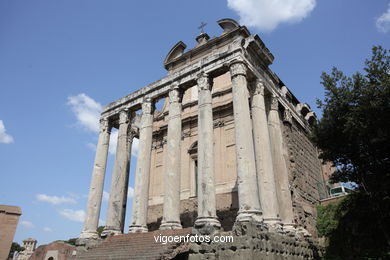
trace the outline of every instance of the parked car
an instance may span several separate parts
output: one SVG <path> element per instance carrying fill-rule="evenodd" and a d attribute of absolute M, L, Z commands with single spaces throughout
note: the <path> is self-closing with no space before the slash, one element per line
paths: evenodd
<path fill-rule="evenodd" d="M 352 192 L 353 190 L 343 186 L 340 186 L 332 188 L 330 190 L 330 196 L 332 197 L 336 197 L 348 194 Z"/>

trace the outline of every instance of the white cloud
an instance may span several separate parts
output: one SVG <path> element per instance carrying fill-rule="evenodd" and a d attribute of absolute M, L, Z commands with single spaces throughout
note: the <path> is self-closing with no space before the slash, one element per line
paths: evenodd
<path fill-rule="evenodd" d="M 12 136 L 6 133 L 6 130 L 4 124 L 2 120 L 0 120 L 0 143 L 3 143 L 8 144 L 13 142 L 14 140 Z"/>
<path fill-rule="evenodd" d="M 390 3 L 389 3 L 387 11 L 380 16 L 376 21 L 376 25 L 377 29 L 381 32 L 386 33 L 390 31 Z"/>
<path fill-rule="evenodd" d="M 45 232 L 53 232 L 53 229 L 52 229 L 48 227 L 44 227 L 43 230 Z"/>
<path fill-rule="evenodd" d="M 77 119 L 79 125 L 83 126 L 87 130 L 95 133 L 99 132 L 99 121 L 100 115 L 102 108 L 101 104 L 97 102 L 85 94 L 83 93 L 74 96 L 70 96 L 67 103 L 71 108 Z"/>
<path fill-rule="evenodd" d="M 109 192 L 103 191 L 103 201 L 108 201 L 109 199 Z"/>
<path fill-rule="evenodd" d="M 134 194 L 134 188 L 133 188 L 129 186 L 128 189 L 127 197 L 130 198 L 132 198 Z M 109 192 L 103 191 L 103 201 L 108 201 L 109 199 Z"/>
<path fill-rule="evenodd" d="M 96 151 L 97 145 L 93 143 L 89 142 L 88 144 L 87 142 L 87 147 L 91 149 L 92 151 Z"/>
<path fill-rule="evenodd" d="M 29 228 L 34 228 L 35 227 L 34 224 L 30 223 L 32 222 L 26 221 L 22 221 L 21 224 L 26 227 Z"/>
<path fill-rule="evenodd" d="M 231 9 L 237 12 L 240 18 L 240 22 L 241 24 L 255 27 L 262 31 L 272 31 L 281 23 L 291 23 L 298 22 L 307 17 L 314 8 L 316 4 L 316 0 L 240 0 L 227 0 L 228 6 Z"/>
<path fill-rule="evenodd" d="M 64 209 L 59 211 L 59 214 L 68 219 L 72 221 L 79 222 L 84 222 L 86 214 L 84 210 L 76 210 L 68 209 Z"/>
<path fill-rule="evenodd" d="M 99 121 L 100 115 L 102 108 L 101 104 L 83 93 L 74 96 L 70 96 L 67 103 L 71 108 L 77 119 L 77 123 L 81 126 L 90 132 L 99 133 Z M 109 151 L 110 154 L 115 154 L 117 145 L 118 131 L 117 129 L 113 128 L 111 132 L 110 138 Z M 132 156 L 136 156 L 138 153 L 138 149 L 139 139 L 134 138 L 132 146 Z M 90 142 L 85 145 L 92 150 L 96 152 L 96 144 Z"/>
<path fill-rule="evenodd" d="M 135 158 L 138 154 L 139 144 L 139 140 L 138 138 L 134 138 L 133 140 L 132 147 L 132 156 L 135 156 Z"/>
<path fill-rule="evenodd" d="M 105 226 L 105 220 L 99 219 L 98 227 L 99 226 Z"/>
<path fill-rule="evenodd" d="M 133 198 L 134 193 L 134 189 L 132 187 L 128 187 L 128 192 L 127 197 L 129 198 Z"/>
<path fill-rule="evenodd" d="M 109 153 L 111 154 L 115 154 L 116 152 L 117 142 L 118 134 L 118 130 L 113 128 L 111 132 L 110 138 L 109 149 Z"/>
<path fill-rule="evenodd" d="M 39 201 L 47 202 L 53 204 L 53 205 L 57 205 L 65 203 L 76 204 L 76 200 L 75 200 L 72 198 L 62 196 L 62 197 L 55 196 L 51 196 L 44 194 L 37 194 L 36 197 Z"/>
<path fill-rule="evenodd" d="M 111 135 L 110 137 L 109 152 L 110 154 L 114 154 L 116 153 L 117 143 L 118 133 L 117 129 L 112 129 Z M 136 157 L 138 154 L 139 143 L 139 139 L 138 138 L 134 138 L 133 140 L 132 147 L 131 155 Z"/>

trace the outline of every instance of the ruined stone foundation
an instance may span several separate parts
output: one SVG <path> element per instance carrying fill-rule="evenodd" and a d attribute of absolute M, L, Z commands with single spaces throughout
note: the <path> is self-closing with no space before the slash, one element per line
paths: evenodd
<path fill-rule="evenodd" d="M 236 227 L 235 231 L 222 233 L 218 235 L 228 236 L 233 235 L 233 242 L 221 243 L 200 243 L 202 244 L 191 243 L 189 247 L 188 258 L 190 260 L 220 259 L 227 260 L 236 260 L 267 259 L 278 260 L 320 259 L 323 251 L 319 246 L 316 240 L 309 237 L 300 237 L 291 235 L 272 232 L 267 231 L 264 227 L 255 225 L 248 223 L 242 223 L 240 227 Z"/>

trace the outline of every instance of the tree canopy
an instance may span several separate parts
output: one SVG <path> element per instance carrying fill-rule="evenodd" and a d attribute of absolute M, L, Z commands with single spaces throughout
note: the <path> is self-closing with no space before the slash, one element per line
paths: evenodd
<path fill-rule="evenodd" d="M 364 75 L 358 72 L 350 77 L 346 76 L 335 67 L 330 74 L 323 73 L 321 77 L 325 90 L 325 99 L 317 103 L 323 111 L 323 116 L 314 130 L 313 140 L 321 150 L 323 159 L 333 162 L 337 169 L 336 173 L 333 177 L 333 181 L 352 181 L 371 192 L 379 189 L 387 190 L 389 182 L 390 162 L 390 60 L 387 50 L 375 46 L 372 50 L 373 54 L 371 59 L 365 62 Z"/>
<path fill-rule="evenodd" d="M 390 196 L 389 191 L 390 175 L 390 62 L 389 51 L 379 46 L 373 46 L 371 60 L 366 60 L 363 74 L 358 72 L 349 77 L 339 70 L 333 67 L 331 74 L 323 73 L 321 77 L 325 92 L 324 100 L 318 100 L 318 107 L 323 110 L 323 115 L 313 130 L 312 139 L 322 153 L 322 159 L 333 162 L 336 170 L 331 180 L 335 182 L 354 182 L 358 184 L 356 192 L 347 199 L 336 205 L 320 208 L 319 232 L 329 237 L 329 245 L 327 249 L 327 255 L 329 259 L 364 259 L 382 257 L 389 257 L 390 247 L 389 233 L 390 229 Z"/>
<path fill-rule="evenodd" d="M 15 252 L 17 252 L 24 251 L 25 249 L 25 248 L 21 246 L 16 242 L 12 242 L 8 258 L 12 258 L 13 257 Z"/>

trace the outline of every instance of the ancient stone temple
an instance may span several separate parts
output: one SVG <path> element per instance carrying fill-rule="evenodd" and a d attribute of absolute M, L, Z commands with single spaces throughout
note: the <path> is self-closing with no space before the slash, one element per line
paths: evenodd
<path fill-rule="evenodd" d="M 316 214 L 315 205 L 325 192 L 318 152 L 308 138 L 312 125 L 317 118 L 308 105 L 299 101 L 269 67 L 275 58 L 257 35 L 251 35 L 247 28 L 230 19 L 222 19 L 217 22 L 222 29 L 221 35 L 211 39 L 205 32 L 196 37 L 197 45 L 192 49 L 186 51 L 186 45 L 180 41 L 171 49 L 164 60 L 167 76 L 124 97 L 106 106 L 101 115 L 101 125 L 88 201 L 86 221 L 79 240 L 79 245 L 98 238 L 97 230 L 102 198 L 110 134 L 112 128 L 118 128 L 118 138 L 115 162 L 112 175 L 106 224 L 102 236 L 111 239 L 124 233 L 139 233 L 157 230 L 178 230 L 193 227 L 192 233 L 209 234 L 230 231 L 239 237 L 249 233 L 267 237 L 271 241 L 280 241 L 274 247 L 267 245 L 264 252 L 284 252 L 292 257 L 307 255 L 313 258 L 308 241 L 296 243 L 297 238 L 316 237 L 315 222 Z M 124 227 L 129 174 L 135 174 L 135 184 L 131 223 L 129 227 Z M 135 172 L 129 173 L 132 143 L 135 137 L 139 139 L 139 150 Z M 189 249 L 189 258 L 196 256 L 202 259 L 199 252 L 208 252 L 197 249 Z M 155 103 L 162 98 L 166 100 L 161 112 L 155 109 Z M 306 249 L 305 253 L 295 253 L 297 247 Z"/>

